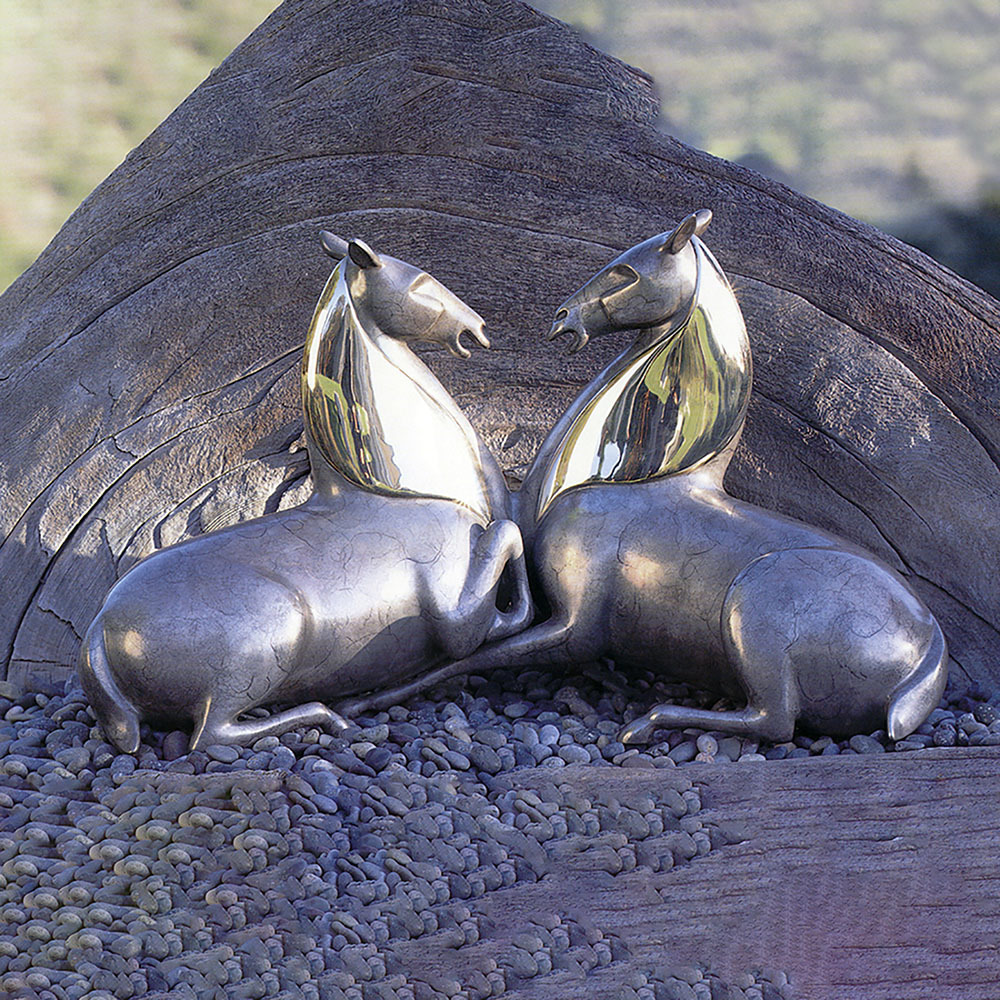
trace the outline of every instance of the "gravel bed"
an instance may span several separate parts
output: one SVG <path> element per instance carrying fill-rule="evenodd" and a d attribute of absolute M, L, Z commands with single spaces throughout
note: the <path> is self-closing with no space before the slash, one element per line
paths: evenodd
<path fill-rule="evenodd" d="M 697 730 L 658 733 L 662 740 L 641 751 L 616 742 L 618 728 L 662 699 L 725 707 L 698 692 L 594 664 L 567 676 L 543 671 L 476 677 L 358 721 L 360 727 L 336 739 L 312 729 L 259 740 L 247 749 L 219 746 L 187 754 L 185 733 L 144 731 L 138 756 L 120 755 L 102 739 L 81 693 L 72 685 L 64 696 L 0 697 L 0 996 L 15 998 L 313 998 L 325 1000 L 468 1000 L 508 994 L 527 997 L 550 977 L 607 976 L 612 1000 L 787 1000 L 794 995 L 781 972 L 755 973 L 726 983 L 704 966 L 644 968 L 615 934 L 577 911 L 538 913 L 506 937 L 483 917 L 483 902 L 498 893 L 539 880 L 554 863 L 577 863 L 618 876 L 642 866 L 654 872 L 690 862 L 727 841 L 700 820 L 698 787 L 683 777 L 687 761 L 736 762 L 822 754 L 918 751 L 929 746 L 993 745 L 1000 742 L 998 710 L 978 694 L 953 690 L 917 734 L 893 745 L 880 732 L 843 741 L 804 736 L 778 746 Z M 662 769 L 663 789 L 654 797 L 589 799 L 561 771 L 573 766 Z M 437 948 L 449 950 L 455 978 L 435 973 L 418 959 Z M 545 777 L 527 789 L 510 776 L 525 767 Z"/>

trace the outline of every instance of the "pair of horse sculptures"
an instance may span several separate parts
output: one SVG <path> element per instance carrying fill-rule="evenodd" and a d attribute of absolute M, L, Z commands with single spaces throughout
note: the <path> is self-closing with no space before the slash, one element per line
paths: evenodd
<path fill-rule="evenodd" d="M 141 720 L 192 725 L 191 747 L 249 741 L 306 725 L 342 732 L 353 715 L 385 707 L 448 677 L 535 665 L 568 665 L 608 658 L 723 694 L 745 708 L 726 712 L 660 704 L 621 731 L 623 743 L 646 741 L 656 727 L 702 727 L 778 741 L 791 739 L 796 724 L 838 736 L 884 727 L 893 740 L 911 733 L 939 703 L 949 662 L 943 634 L 929 611 L 899 575 L 863 550 L 839 537 L 727 496 L 721 482 L 743 428 L 751 385 L 750 346 L 736 297 L 701 237 L 712 216 L 704 209 L 614 259 L 560 306 L 548 337 L 570 336 L 573 351 L 605 333 L 637 331 L 636 339 L 581 392 L 543 442 L 520 490 L 510 494 L 497 463 L 444 388 L 406 344 L 434 342 L 465 359 L 464 335 L 488 348 L 482 318 L 426 272 L 354 241 L 322 233 L 323 247 L 338 261 L 320 297 L 306 340 L 302 374 L 304 418 L 314 491 L 304 504 L 195 538 L 151 554 L 116 582 L 85 638 L 79 662 L 83 685 L 108 739 L 124 752 L 137 751 Z M 248 710 L 270 702 L 293 705 L 266 718 L 242 718 Z"/>

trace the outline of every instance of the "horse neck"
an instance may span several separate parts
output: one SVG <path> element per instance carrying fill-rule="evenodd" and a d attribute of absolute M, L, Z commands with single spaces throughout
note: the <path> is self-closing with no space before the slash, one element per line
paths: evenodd
<path fill-rule="evenodd" d="M 565 444 L 568 436 L 582 414 L 588 407 L 607 381 L 634 349 L 635 345 L 630 345 L 610 362 L 586 385 L 549 430 L 538 449 L 519 490 L 515 495 L 515 506 L 518 521 L 523 534 L 530 531 L 534 522 L 540 515 L 538 509 L 540 493 L 544 489 L 546 477 Z"/>
<path fill-rule="evenodd" d="M 637 482 L 680 474 L 711 465 L 710 478 L 720 481 L 744 422 L 751 380 L 749 343 L 736 300 L 720 268 L 700 241 L 694 240 L 699 269 L 695 292 L 687 307 L 662 326 L 648 330 L 588 384 L 550 434 L 529 474 L 536 518 L 541 516 L 555 497 L 567 489 L 588 482 Z"/>
<path fill-rule="evenodd" d="M 493 504 L 483 468 L 479 440 L 470 424 L 429 368 L 401 341 L 388 336 L 372 323 L 363 324 L 349 292 L 342 263 L 334 272 L 320 300 L 307 340 L 303 369 L 303 399 L 306 434 L 317 492 L 338 491 L 347 484 L 381 494 L 444 498 L 461 503 L 488 521 L 493 517 Z"/>

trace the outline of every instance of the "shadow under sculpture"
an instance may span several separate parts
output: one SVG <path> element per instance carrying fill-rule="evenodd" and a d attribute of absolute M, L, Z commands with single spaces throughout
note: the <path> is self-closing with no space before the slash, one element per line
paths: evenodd
<path fill-rule="evenodd" d="M 315 491 L 305 504 L 192 539 L 154 553 L 133 567 L 112 589 L 85 637 L 79 663 L 83 686 L 110 741 L 126 752 L 138 749 L 141 720 L 192 723 L 191 749 L 215 743 L 245 743 L 304 724 L 341 731 L 348 723 L 320 701 L 397 684 L 444 660 L 465 657 L 486 642 L 520 632 L 533 618 L 520 532 L 510 517 L 510 496 L 496 462 L 437 379 L 405 344 L 417 340 L 441 344 L 460 357 L 469 357 L 463 333 L 487 348 L 482 318 L 427 273 L 363 244 L 322 233 L 323 246 L 338 262 L 320 298 L 306 340 L 302 377 L 305 428 Z M 296 705 L 264 719 L 240 720 L 247 710 L 274 701 Z M 510 608 L 497 608 L 501 578 L 508 569 Z"/>
<path fill-rule="evenodd" d="M 706 209 L 690 215 L 675 230 L 648 239 L 619 256 L 562 304 L 548 338 L 570 333 L 576 351 L 591 337 L 633 329 L 639 336 L 579 394 L 542 445 L 514 502 L 531 566 L 551 613 L 547 619 L 458 663 L 442 667 L 394 697 L 453 675 L 537 664 L 573 664 L 605 657 L 724 694 L 746 708 L 727 712 L 660 704 L 621 731 L 625 743 L 647 741 L 657 727 L 702 727 L 781 741 L 791 739 L 797 722 L 826 734 L 845 735 L 882 728 L 896 741 L 916 729 L 939 702 L 947 677 L 947 646 L 936 620 L 902 578 L 868 552 L 827 532 L 730 497 L 721 483 L 743 428 L 751 386 L 751 357 L 746 330 L 735 296 L 713 256 L 698 238 L 712 218 Z M 350 708 L 374 707 L 379 698 L 359 699 Z"/>

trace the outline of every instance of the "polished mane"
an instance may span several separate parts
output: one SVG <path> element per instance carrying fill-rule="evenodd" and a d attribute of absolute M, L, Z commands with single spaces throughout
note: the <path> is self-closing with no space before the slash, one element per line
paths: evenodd
<path fill-rule="evenodd" d="M 540 517 L 560 493 L 579 484 L 636 482 L 683 473 L 703 465 L 728 445 L 743 427 L 751 385 L 751 360 L 745 328 L 733 293 L 717 262 L 700 240 L 692 238 L 698 269 L 691 301 L 651 333 L 647 331 L 588 384 L 573 405 L 575 415 L 554 450 L 543 475 L 536 516 Z"/>
<path fill-rule="evenodd" d="M 493 517 L 475 431 L 431 372 L 404 343 L 362 323 L 348 286 L 345 259 L 333 270 L 319 301 L 306 338 L 302 377 L 305 429 L 315 479 L 322 479 L 325 466 L 349 482 L 368 491 L 390 495 L 438 497 L 461 503 L 488 521 Z"/>

